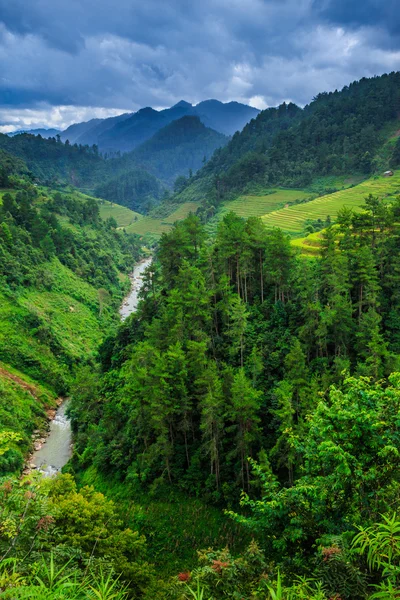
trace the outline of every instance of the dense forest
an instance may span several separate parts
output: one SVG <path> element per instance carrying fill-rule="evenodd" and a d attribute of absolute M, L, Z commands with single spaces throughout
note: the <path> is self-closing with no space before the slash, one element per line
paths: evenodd
<path fill-rule="evenodd" d="M 101 371 L 83 395 L 75 391 L 71 413 L 76 439 L 75 469 L 94 467 L 108 478 L 118 478 L 134 492 L 144 488 L 155 490 L 169 485 L 230 508 L 234 519 L 250 529 L 264 555 L 252 582 L 240 583 L 250 598 L 260 584 L 267 564 L 276 563 L 287 582 L 314 572 L 319 583 L 307 581 L 318 597 L 365 598 L 383 570 L 381 589 L 398 581 L 398 569 L 383 571 L 385 556 L 375 556 L 371 575 L 357 546 L 367 547 L 383 523 L 396 512 L 399 474 L 396 457 L 400 449 L 396 423 L 399 393 L 398 368 L 399 342 L 398 253 L 400 201 L 389 205 L 369 196 L 360 215 L 343 210 L 336 225 L 325 230 L 321 258 L 309 260 L 294 254 L 289 239 L 278 230 L 266 230 L 259 219 L 243 220 L 230 212 L 221 224 L 211 246 L 197 217 L 191 216 L 162 237 L 157 257 L 148 273 L 141 308 L 101 348 Z M 199 579 L 214 598 L 217 589 L 200 570 Z M 355 539 L 357 531 L 377 527 Z M 227 570 L 232 559 L 226 558 Z"/>
<path fill-rule="evenodd" d="M 203 125 L 197 116 L 187 116 L 173 122 L 159 131 L 149 140 L 133 151 L 124 155 L 120 162 L 127 167 L 136 165 L 148 171 L 167 184 L 172 187 L 177 177 L 182 175 L 187 176 L 190 171 L 194 173 L 210 159 L 216 149 L 222 147 L 227 143 L 229 138 Z"/>

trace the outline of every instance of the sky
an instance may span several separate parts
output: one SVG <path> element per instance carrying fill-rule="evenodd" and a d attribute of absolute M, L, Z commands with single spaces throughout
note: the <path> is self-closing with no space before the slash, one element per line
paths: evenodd
<path fill-rule="evenodd" d="M 224 102 L 235 100 L 262 109 L 288 100 L 304 106 L 319 92 L 339 89 L 354 80 L 400 69 L 400 19 L 399 0 L 48 0 L 0 0 L 0 131 L 7 132 L 22 128 L 51 127 L 64 128 L 74 122 L 135 111 L 145 106 L 168 107 L 183 99 L 194 104 L 209 98 L 216 98 Z"/>

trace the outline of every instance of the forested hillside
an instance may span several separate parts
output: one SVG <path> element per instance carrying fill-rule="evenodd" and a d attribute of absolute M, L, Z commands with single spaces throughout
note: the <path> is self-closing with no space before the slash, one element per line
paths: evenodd
<path fill-rule="evenodd" d="M 193 200 L 207 196 L 206 205 L 211 206 L 244 191 L 271 186 L 304 187 L 310 184 L 314 178 L 329 175 L 360 173 L 367 175 L 390 166 L 390 156 L 382 160 L 378 152 L 385 142 L 389 133 L 396 134 L 400 105 L 400 73 L 391 74 L 355 82 L 339 91 L 319 94 L 304 110 L 290 103 L 263 111 L 240 132 L 236 134 L 226 147 L 218 151 L 209 163 L 200 171 L 191 185 L 182 195 L 182 201 Z M 393 163 L 398 165 L 398 152 L 393 155 Z"/>
<path fill-rule="evenodd" d="M 31 442 L 30 435 L 41 423 L 45 414 L 43 409 L 52 407 L 56 396 L 68 393 L 76 366 L 82 361 L 91 361 L 104 333 L 116 321 L 115 310 L 121 299 L 127 283 L 124 275 L 139 256 L 139 245 L 136 238 L 116 231 L 116 223 L 111 220 L 101 221 L 99 214 L 99 204 L 94 200 L 83 201 L 73 194 L 62 194 L 47 188 L 35 187 L 23 172 L 28 170 L 18 158 L 10 163 L 10 155 L 1 154 L 1 169 L 7 173 L 0 196 L 0 373 L 1 386 L 0 429 L 11 429 L 22 436 L 20 443 L 14 445 L 11 453 L 0 455 L 0 473 L 19 470 Z"/>
<path fill-rule="evenodd" d="M 76 439 L 75 469 L 94 469 L 107 480 L 120 481 L 133 497 L 142 490 L 166 490 L 169 486 L 233 509 L 232 517 L 251 531 L 257 541 L 240 560 L 254 560 L 252 574 L 241 575 L 228 551 L 201 555 L 203 567 L 195 572 L 203 589 L 219 599 L 240 589 L 243 597 L 267 598 L 279 564 L 291 598 L 367 598 L 382 576 L 381 591 L 399 576 L 397 570 L 382 575 L 383 563 L 377 564 L 374 576 L 358 549 L 364 542 L 375 559 L 384 561 L 373 541 L 386 517 L 391 519 L 398 506 L 398 464 L 393 458 L 400 450 L 396 421 L 399 392 L 398 374 L 390 375 L 399 368 L 398 244 L 400 207 L 399 199 L 388 205 L 368 196 L 361 214 L 342 211 L 336 227 L 329 227 L 323 237 L 321 259 L 308 261 L 294 253 L 288 237 L 278 230 L 267 230 L 257 217 L 245 221 L 230 212 L 221 223 L 211 246 L 198 219 L 192 216 L 162 236 L 156 261 L 148 272 L 141 307 L 101 348 L 101 371 L 84 394 L 74 391 L 72 415 Z M 182 583 L 163 592 L 177 598 L 186 597 Z M 211 561 L 225 563 L 211 576 L 206 566 Z M 295 575 L 307 576 L 311 571 L 314 578 L 295 584 Z M 356 534 L 372 525 L 371 533 Z"/>
<path fill-rule="evenodd" d="M 163 198 L 164 189 L 161 183 L 156 177 L 145 170 L 137 167 L 130 166 L 127 170 L 121 169 L 121 174 L 110 178 L 95 187 L 94 192 L 96 196 L 127 207 L 134 211 L 137 211 L 145 214 L 155 206 Z"/>
<path fill-rule="evenodd" d="M 145 142 L 136 149 L 126 154 L 116 162 L 117 170 L 128 170 L 138 167 L 147 171 L 172 188 L 178 176 L 188 177 L 191 173 L 193 174 L 210 159 L 215 150 L 225 145 L 228 140 L 225 136 L 204 126 L 197 116 L 186 116 L 171 123 L 159 131 L 149 140 Z M 112 195 L 107 198 L 112 200 Z"/>
<path fill-rule="evenodd" d="M 91 187 L 94 183 L 102 166 L 102 160 L 98 153 L 97 148 L 93 148 L 64 144 L 59 139 L 53 138 L 47 139 L 30 134 L 21 134 L 11 137 L 0 133 L 0 149 L 9 153 L 23 160 L 34 178 L 39 182 L 48 185 L 53 185 L 64 182 L 78 186 L 86 186 Z"/>

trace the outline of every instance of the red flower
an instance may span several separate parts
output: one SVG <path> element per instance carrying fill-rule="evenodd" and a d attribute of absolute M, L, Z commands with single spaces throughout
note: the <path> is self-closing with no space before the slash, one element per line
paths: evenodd
<path fill-rule="evenodd" d="M 190 580 L 191 576 L 190 572 L 182 572 L 178 574 L 178 577 L 179 581 L 185 582 Z"/>
<path fill-rule="evenodd" d="M 223 568 L 225 568 L 229 567 L 229 563 L 218 560 L 213 560 L 213 565 L 212 563 L 211 567 L 214 571 L 219 573 L 221 572 Z"/>

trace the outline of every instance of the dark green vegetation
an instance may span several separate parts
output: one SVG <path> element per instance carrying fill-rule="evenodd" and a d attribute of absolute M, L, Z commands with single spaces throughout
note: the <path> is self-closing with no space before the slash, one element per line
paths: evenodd
<path fill-rule="evenodd" d="M 178 176 L 188 176 L 191 170 L 194 174 L 213 154 L 216 149 L 225 145 L 228 140 L 225 136 L 203 125 L 197 116 L 186 116 L 171 123 L 159 131 L 149 140 L 144 143 L 135 150 L 123 156 L 121 162 L 126 168 L 135 165 L 148 171 L 167 184 L 172 187 Z"/>
<path fill-rule="evenodd" d="M 30 134 L 22 134 L 11 137 L 0 133 L 0 149 L 5 151 L 22 160 L 27 166 L 32 177 L 37 181 L 45 185 L 55 185 L 59 183 L 67 183 L 77 186 L 83 186 L 92 187 L 96 180 L 98 170 L 102 162 L 96 147 L 92 148 L 74 145 L 66 145 L 55 138 L 46 139 Z"/>
<path fill-rule="evenodd" d="M 32 431 L 45 425 L 45 409 L 53 407 L 57 396 L 67 394 L 77 366 L 83 362 L 93 362 L 96 350 L 106 331 L 117 322 L 116 310 L 127 287 L 126 274 L 140 255 L 136 237 L 118 232 L 112 219 L 103 222 L 99 216 L 99 204 L 94 200 L 81 200 L 78 195 L 61 193 L 35 187 L 25 175 L 22 179 L 18 172 L 27 170 L 18 159 L 11 163 L 8 155 L 2 155 L 1 167 L 6 175 L 7 185 L 14 185 L 1 193 L 0 210 L 0 430 L 11 430 L 22 436 L 18 445 L 15 441 L 10 452 L 0 457 L 0 473 L 18 471 L 24 463 L 24 456 L 30 447 Z"/>
<path fill-rule="evenodd" d="M 169 186 L 175 185 L 175 190 L 179 190 L 185 186 L 194 172 L 198 170 L 213 153 L 216 149 L 225 144 L 227 140 L 225 136 L 205 127 L 197 117 L 185 117 L 173 122 L 158 132 L 148 141 L 135 150 L 118 159 L 109 160 L 120 174 L 102 184 L 98 185 L 94 191 L 95 195 L 145 213 L 149 212 L 162 198 L 166 198 L 169 194 L 162 187 L 160 181 Z"/>
<path fill-rule="evenodd" d="M 399 469 L 396 457 L 400 449 L 397 416 L 400 387 L 398 375 L 388 376 L 398 369 L 400 308 L 398 286 L 400 200 L 386 204 L 371 196 L 366 199 L 363 213 L 341 212 L 338 217 L 339 227 L 329 227 L 323 237 L 321 259 L 309 261 L 293 253 L 289 238 L 277 230 L 266 230 L 259 218 L 241 219 L 233 213 L 227 214 L 218 228 L 215 242 L 210 245 L 198 218 L 191 216 L 162 237 L 156 261 L 148 273 L 140 310 L 103 344 L 100 356 L 102 373 L 74 392 L 71 414 L 76 438 L 75 470 L 94 468 L 106 479 L 122 482 L 133 498 L 144 490 L 163 495 L 169 487 L 234 510 L 234 518 L 251 531 L 257 541 L 257 567 L 243 597 L 250 597 L 265 570 L 279 566 L 287 582 L 314 572 L 328 599 L 336 592 L 342 598 L 366 598 L 373 589 L 367 566 L 350 544 L 358 529 L 382 520 L 380 515 L 397 509 Z M 201 574 L 206 589 L 214 596 L 218 590 Z M 234 566 L 233 558 L 214 556 L 229 568 Z M 240 490 L 246 491 L 239 506 Z"/>
<path fill-rule="evenodd" d="M 132 210 L 147 214 L 155 205 L 159 203 L 164 194 L 164 191 L 161 182 L 148 172 L 143 169 L 132 167 L 118 175 L 97 186 L 94 191 L 95 195 L 99 197 L 127 207 Z"/>

